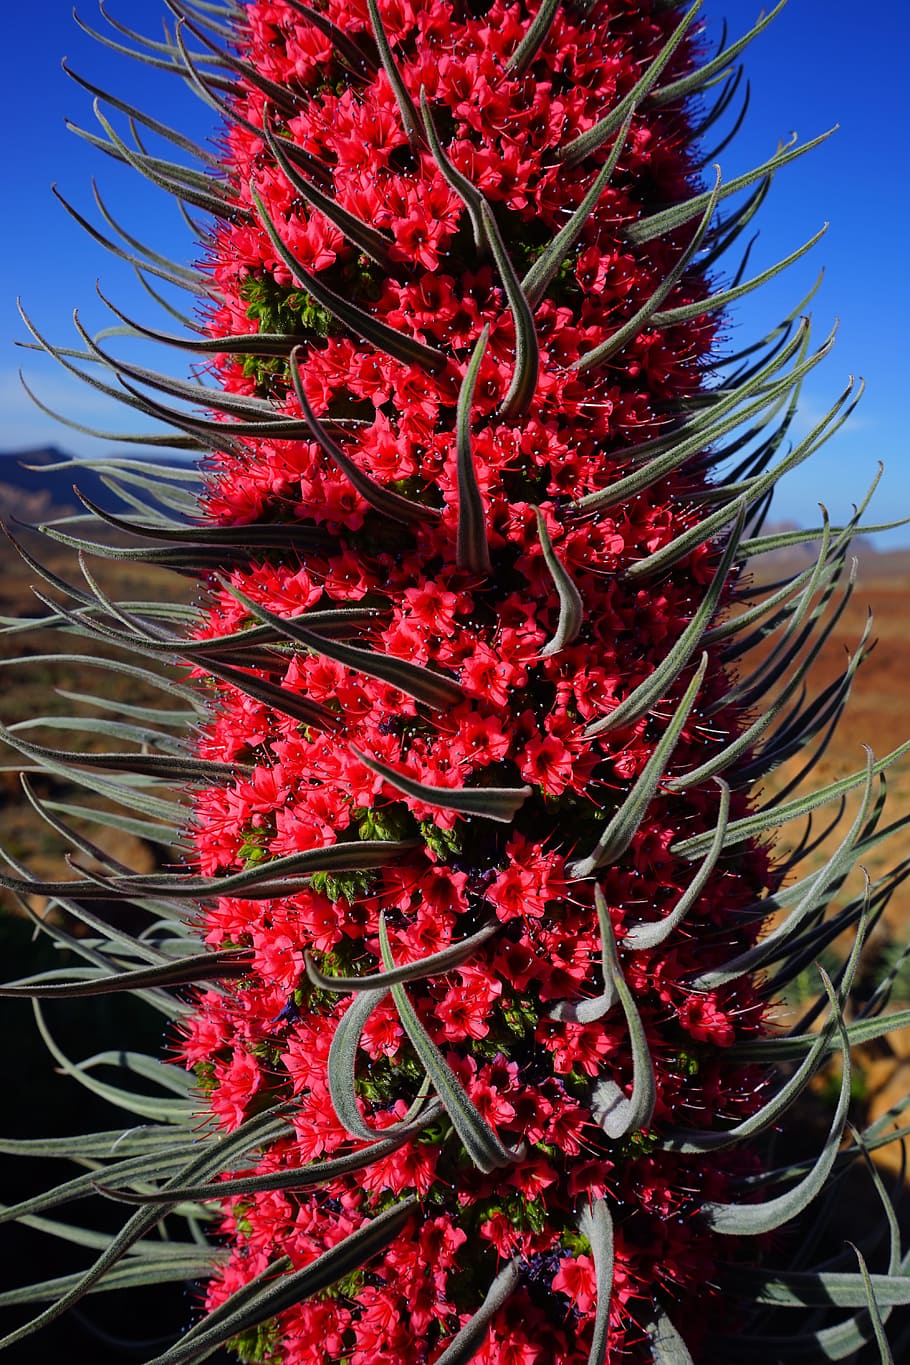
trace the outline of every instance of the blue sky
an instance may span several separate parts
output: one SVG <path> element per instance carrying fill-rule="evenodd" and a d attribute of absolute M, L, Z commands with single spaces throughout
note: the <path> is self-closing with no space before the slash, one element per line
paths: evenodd
<path fill-rule="evenodd" d="M 753 97 L 743 132 L 719 160 L 726 179 L 765 159 L 795 130 L 804 142 L 839 122 L 841 128 L 824 146 L 780 173 L 762 211 L 750 275 L 790 253 L 828 220 L 829 233 L 803 261 L 733 310 L 729 335 L 733 348 L 764 334 L 801 298 L 824 265 L 825 282 L 811 309 L 818 340 L 840 318 L 835 353 L 808 379 L 798 431 L 805 433 L 831 405 L 850 374 L 865 375 L 868 391 L 852 422 L 814 460 L 788 477 L 778 496 L 775 517 L 815 525 L 821 500 L 839 520 L 868 487 L 880 458 L 887 467 L 873 510 L 879 522 L 910 514 L 910 465 L 905 412 L 910 379 L 903 321 L 910 299 L 906 253 L 908 114 L 904 95 L 910 11 L 900 0 L 885 0 L 866 13 L 852 0 L 790 0 L 782 14 L 744 54 Z M 97 224 L 90 183 L 93 174 L 115 215 L 163 254 L 188 262 L 197 248 L 171 201 L 66 131 L 65 117 L 97 132 L 90 99 L 59 68 L 64 54 L 82 76 L 206 141 L 214 131 L 209 112 L 171 76 L 149 71 L 97 45 L 74 25 L 68 0 L 42 0 L 8 8 L 0 65 L 7 110 L 4 177 L 9 193 L 0 254 L 0 403 L 0 450 L 52 442 L 84 456 L 104 454 L 111 446 L 60 427 L 33 408 L 18 386 L 21 365 L 44 401 L 87 425 L 122 430 L 131 417 L 69 380 L 44 358 L 16 350 L 12 340 L 26 337 L 16 312 L 17 293 L 41 330 L 59 345 L 78 344 L 71 321 L 74 306 L 91 329 L 111 321 L 94 294 L 96 280 L 126 312 L 161 326 L 159 312 L 138 286 L 129 267 L 112 259 L 74 224 L 50 193 L 51 183 Z M 760 11 L 760 0 L 705 0 L 710 33 L 717 34 L 724 14 L 732 36 L 749 29 Z M 159 36 L 162 0 L 110 0 L 110 12 L 136 30 Z M 108 32 L 92 0 L 80 0 L 79 11 L 86 23 Z M 888 545 L 910 544 L 910 526 L 889 536 Z M 184 359 L 175 351 L 165 362 L 179 374 Z M 162 356 L 145 353 L 145 363 L 161 365 Z"/>

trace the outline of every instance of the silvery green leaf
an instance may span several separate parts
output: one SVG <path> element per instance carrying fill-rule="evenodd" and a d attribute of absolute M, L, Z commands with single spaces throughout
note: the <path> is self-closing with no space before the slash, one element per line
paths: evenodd
<path fill-rule="evenodd" d="M 394 274 L 397 269 L 389 249 L 395 244 L 382 233 L 343 208 L 331 194 L 325 193 L 299 172 L 283 149 L 282 140 L 273 134 L 266 116 L 263 127 L 263 136 L 285 176 L 310 206 L 328 218 L 350 242 L 372 259 L 386 275 Z M 288 354 L 288 346 L 282 354 Z"/>
<path fill-rule="evenodd" d="M 151 988 L 180 986 L 193 982 L 218 979 L 248 973 L 252 960 L 251 949 L 195 954 L 187 959 L 152 968 L 142 968 L 112 976 L 98 976 L 90 980 L 70 984 L 12 983 L 0 986 L 0 997 L 53 998 L 71 998 Z"/>
<path fill-rule="evenodd" d="M 250 193 L 261 222 L 278 255 L 298 282 L 317 303 L 357 336 L 407 365 L 415 365 L 434 373 L 446 368 L 448 362 L 446 356 L 438 350 L 383 323 L 327 286 L 318 275 L 306 269 L 286 246 L 255 188 L 251 186 Z"/>
<path fill-rule="evenodd" d="M 339 447 L 316 416 L 306 397 L 299 371 L 300 347 L 295 347 L 291 354 L 291 373 L 296 395 L 308 427 L 321 449 L 347 477 L 357 492 L 374 508 L 396 521 L 407 523 L 436 523 L 440 515 L 437 509 L 416 502 L 380 485 L 353 462 Z"/>
<path fill-rule="evenodd" d="M 633 724 L 657 703 L 691 658 L 703 636 L 708 623 L 717 609 L 741 538 L 745 522 L 746 504 L 742 501 L 736 523 L 731 530 L 722 556 L 706 594 L 685 630 L 649 676 L 630 693 L 611 711 L 587 726 L 584 737 L 590 738 L 616 728 Z"/>
<path fill-rule="evenodd" d="M 417 1208 L 417 1199 L 409 1198 L 392 1206 L 363 1225 L 302 1269 L 276 1276 L 273 1272 L 255 1296 L 242 1289 L 219 1305 L 219 1314 L 210 1313 L 175 1346 L 150 1361 L 147 1365 L 188 1365 L 206 1357 L 238 1334 L 266 1320 L 325 1289 L 350 1272 L 358 1269 L 386 1248 L 402 1230 Z M 232 1309 L 232 1300 L 238 1297 L 243 1301 Z"/>
<path fill-rule="evenodd" d="M 652 1365 L 695 1365 L 683 1339 L 662 1307 L 655 1303 L 645 1323 L 652 1352 Z"/>
<path fill-rule="evenodd" d="M 459 567 L 471 572 L 485 575 L 490 572 L 491 564 L 483 501 L 477 480 L 472 451 L 470 422 L 472 402 L 478 374 L 486 349 L 490 331 L 488 323 L 483 329 L 473 351 L 460 388 L 456 416 L 456 436 L 458 512 L 456 561 Z"/>
<path fill-rule="evenodd" d="M 101 1288 L 108 1274 L 139 1241 L 157 1225 L 168 1210 L 157 1207 L 138 1210 L 114 1236 L 107 1234 L 107 1247 L 86 1272 L 67 1278 L 67 1287 L 47 1309 L 0 1340 L 0 1348 L 16 1344 L 59 1317 L 95 1287 Z M 286 1132 L 286 1125 L 275 1117 L 277 1111 L 273 1110 L 245 1122 L 231 1134 L 206 1141 L 196 1159 L 187 1165 L 177 1178 L 184 1184 L 195 1178 L 204 1179 L 230 1167 L 260 1142 L 272 1140 Z"/>
<path fill-rule="evenodd" d="M 677 228 L 703 212 L 709 192 L 702 192 L 680 204 L 639 219 L 625 229 L 626 236 L 631 243 L 640 245 Z M 794 146 L 794 138 L 762 164 L 750 171 L 725 182 L 719 194 L 721 199 L 737 193 L 753 184 L 758 180 L 772 176 L 779 170 L 822 144 L 836 130 L 832 128 L 801 146 Z"/>
<path fill-rule="evenodd" d="M 165 1260 L 132 1259 L 126 1263 L 114 1266 L 100 1283 L 96 1283 L 85 1292 L 90 1294 L 121 1289 L 129 1289 L 174 1282 L 194 1282 L 207 1277 L 223 1258 L 224 1253 L 215 1247 L 184 1249 L 170 1243 L 172 1254 Z M 72 1274 L 0 1292 L 0 1309 L 30 1303 L 53 1301 L 77 1288 L 81 1278 L 79 1274 Z"/>
<path fill-rule="evenodd" d="M 560 1002 L 549 1012 L 552 1018 L 584 1024 L 593 1022 L 601 1018 L 613 1007 L 618 997 L 615 978 L 616 956 L 615 938 L 607 904 L 598 887 L 595 896 L 595 904 L 601 939 L 601 967 L 604 989 L 600 996 L 583 1000 L 578 1003 Z"/>
<path fill-rule="evenodd" d="M 581 373 L 601 364 L 633 340 L 646 326 L 655 325 L 653 321 L 654 315 L 690 266 L 703 242 L 713 215 L 720 194 L 721 178 L 720 168 L 716 167 L 716 178 L 714 188 L 708 195 L 702 216 L 694 234 L 675 264 L 651 295 L 621 327 L 573 363 L 571 368 Z"/>
<path fill-rule="evenodd" d="M 367 0 L 368 11 L 382 65 L 396 99 L 406 135 L 413 151 L 417 152 L 424 141 L 424 135 L 419 114 L 399 72 L 388 38 L 376 0 Z"/>
<path fill-rule="evenodd" d="M 749 280 L 719 291 L 703 300 L 660 311 L 651 316 L 650 325 L 655 328 L 663 328 L 677 325 L 705 315 L 709 312 L 725 309 L 732 303 L 761 287 L 798 260 L 816 245 L 827 232 L 829 224 L 825 223 L 809 240 L 792 253 L 771 267 Z"/>
<path fill-rule="evenodd" d="M 523 37 L 506 64 L 506 70 L 514 77 L 523 75 L 530 67 L 544 43 L 560 6 L 561 0 L 542 0 L 534 18 L 528 27 Z"/>
<path fill-rule="evenodd" d="M 555 655 L 575 639 L 581 627 L 584 614 L 584 605 L 582 597 L 560 558 L 554 551 L 544 516 L 539 509 L 535 509 L 538 537 L 545 562 L 556 589 L 559 602 L 559 616 L 556 630 L 553 636 L 540 651 L 540 657 Z"/>
<path fill-rule="evenodd" d="M 823 969 L 819 967 L 832 1009 L 835 1015 L 842 1046 L 842 1075 L 839 1098 L 828 1137 L 818 1158 L 809 1172 L 799 1183 L 783 1194 L 760 1203 L 744 1204 L 709 1202 L 700 1205 L 699 1216 L 705 1226 L 718 1233 L 737 1236 L 758 1236 L 774 1230 L 801 1213 L 824 1187 L 835 1161 L 846 1121 L 850 1098 L 851 1073 L 850 1042 L 839 1003 L 829 980 Z"/>
<path fill-rule="evenodd" d="M 770 805 L 741 820 L 729 822 L 725 847 L 753 838 L 792 819 L 801 817 L 865 784 L 867 780 L 867 769 L 863 768 L 844 778 L 836 780 L 813 792 L 776 807 Z M 670 853 L 685 857 L 696 857 L 705 853 L 712 840 L 711 834 L 701 834 L 671 845 Z M 910 751 L 910 739 L 872 764 L 872 775 L 879 775 Z"/>
<path fill-rule="evenodd" d="M 524 414 L 532 401 L 536 390 L 539 372 L 539 345 L 531 309 L 510 259 L 491 208 L 482 199 L 480 211 L 485 236 L 490 246 L 513 318 L 515 330 L 515 362 L 509 387 L 500 407 L 499 415 L 502 420 L 514 419 Z"/>
<path fill-rule="evenodd" d="M 609 1323 L 614 1274 L 614 1244 L 613 1223 L 606 1200 L 596 1199 L 590 1209 L 584 1209 L 580 1219 L 580 1230 L 590 1241 L 595 1271 L 596 1293 L 596 1304 L 591 1346 L 587 1365 L 606 1365 L 609 1336 Z"/>
<path fill-rule="evenodd" d="M 648 950 L 660 945 L 683 921 L 698 899 L 716 865 L 724 846 L 729 813 L 730 797 L 730 787 L 718 777 L 715 781 L 720 790 L 721 794 L 713 842 L 700 868 L 690 884 L 680 897 L 671 911 L 660 920 L 631 926 L 626 932 L 623 941 L 623 948 L 628 951 Z"/>
<path fill-rule="evenodd" d="M 774 9 L 767 14 L 763 13 L 757 23 L 743 37 L 724 49 L 713 59 L 700 66 L 690 74 L 657 89 L 651 95 L 651 102 L 658 105 L 682 98 L 704 88 L 729 67 L 729 65 L 752 40 L 768 27 L 783 9 L 788 0 L 780 0 Z"/>
<path fill-rule="evenodd" d="M 252 616 L 288 639 L 303 645 L 309 650 L 354 669 L 368 676 L 388 683 L 414 698 L 437 710 L 446 711 L 460 704 L 465 698 L 461 686 L 453 679 L 413 662 L 375 650 L 353 646 L 326 637 L 306 627 L 306 616 L 284 618 L 266 609 L 223 579 L 222 586 L 245 607 Z"/>
<path fill-rule="evenodd" d="M 177 1200 L 181 1203 L 216 1202 L 237 1195 L 244 1197 L 264 1192 L 303 1189 L 358 1172 L 398 1150 L 420 1132 L 420 1125 L 416 1123 L 405 1131 L 400 1130 L 392 1137 L 373 1142 L 355 1152 L 291 1169 L 287 1168 L 260 1175 L 218 1180 L 203 1184 L 181 1187 L 168 1192 L 140 1193 L 108 1183 L 109 1169 L 91 1174 L 100 1192 L 117 1201 L 135 1205 L 161 1203 Z"/>
<path fill-rule="evenodd" d="M 638 829 L 660 782 L 664 779 L 671 756 L 688 718 L 707 668 L 708 656 L 705 652 L 695 674 L 674 713 L 668 726 L 631 790 L 622 802 L 590 855 L 571 863 L 567 869 L 568 875 L 574 878 L 585 878 L 605 864 L 616 861 L 625 852 Z"/>
<path fill-rule="evenodd" d="M 619 963 L 608 910 L 600 887 L 595 885 L 595 894 L 602 931 L 606 930 L 603 941 L 608 955 L 611 978 L 626 1018 L 633 1062 L 633 1087 L 631 1096 L 627 1097 L 621 1087 L 612 1080 L 601 1080 L 595 1084 L 591 1104 L 592 1114 L 610 1138 L 615 1139 L 650 1127 L 657 1098 L 654 1066 L 641 1017 Z"/>
<path fill-rule="evenodd" d="M 510 824 L 515 814 L 532 792 L 529 786 L 514 788 L 493 788 L 441 787 L 422 783 L 366 754 L 352 743 L 349 748 L 362 763 L 397 790 L 415 799 L 438 808 Z"/>
<path fill-rule="evenodd" d="M 576 244 L 584 227 L 610 180 L 626 144 L 632 120 L 631 111 L 620 128 L 606 163 L 598 173 L 591 187 L 566 223 L 532 265 L 520 283 L 531 310 L 536 310 L 557 272 Z"/>
<path fill-rule="evenodd" d="M 759 942 L 724 964 L 694 978 L 691 983 L 693 990 L 710 991 L 748 973 L 753 973 L 770 961 L 776 961 L 795 932 L 816 910 L 824 900 L 833 883 L 848 872 L 855 863 L 855 845 L 866 824 L 872 804 L 874 788 L 873 778 L 874 766 L 871 750 L 867 750 L 867 764 L 864 794 L 857 815 L 843 839 L 818 872 L 810 878 L 805 891 L 790 914 Z"/>
<path fill-rule="evenodd" d="M 557 153 L 558 159 L 569 166 L 576 164 L 603 145 L 653 89 L 656 82 L 685 36 L 701 7 L 703 0 L 696 0 L 661 50 L 629 93 L 602 119 L 592 127 L 569 143 Z"/>
<path fill-rule="evenodd" d="M 521 1278 L 521 1266 L 519 1257 L 515 1257 L 500 1270 L 490 1287 L 481 1306 L 459 1330 L 443 1352 L 436 1359 L 435 1365 L 463 1365 L 473 1359 L 486 1337 L 490 1323 L 495 1315 L 519 1285 Z"/>
<path fill-rule="evenodd" d="M 444 179 L 459 196 L 467 209 L 473 228 L 475 247 L 479 253 L 486 253 L 487 243 L 482 211 L 484 200 L 479 190 L 450 162 L 440 143 L 425 90 L 421 88 L 420 103 L 427 139 L 431 152 Z"/>
<path fill-rule="evenodd" d="M 389 988 L 393 985 L 426 978 L 432 975 L 442 975 L 463 963 L 481 946 L 503 928 L 499 921 L 494 921 L 468 937 L 427 956 L 393 969 L 360 977 L 329 976 L 319 971 L 309 954 L 306 954 L 306 973 L 311 983 L 319 989 L 335 993 L 350 993 Z"/>
<path fill-rule="evenodd" d="M 470 1159 L 484 1174 L 508 1166 L 523 1158 L 526 1148 L 523 1141 L 517 1150 L 507 1148 L 482 1116 L 428 1034 L 401 985 L 394 985 L 391 990 L 402 1025 L 453 1125 Z M 380 915 L 379 928 L 383 962 L 390 971 L 395 969 L 384 918 Z M 356 997 L 354 1003 L 371 998 L 369 994 Z"/>

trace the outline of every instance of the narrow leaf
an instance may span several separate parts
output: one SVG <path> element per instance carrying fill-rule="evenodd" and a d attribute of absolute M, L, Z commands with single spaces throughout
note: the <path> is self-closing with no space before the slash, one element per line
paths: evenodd
<path fill-rule="evenodd" d="M 443 353 L 386 325 L 338 294 L 302 265 L 285 244 L 256 190 L 251 186 L 250 192 L 263 226 L 277 254 L 298 282 L 318 304 L 357 336 L 406 365 L 416 365 L 435 374 L 445 368 L 449 362 Z"/>
<path fill-rule="evenodd" d="M 569 166 L 575 165 L 603 145 L 631 114 L 651 90 L 685 36 L 701 7 L 703 0 L 696 0 L 659 53 L 633 88 L 603 119 L 564 147 L 556 154 L 559 160 Z"/>
<path fill-rule="evenodd" d="M 517 1288 L 521 1278 L 521 1266 L 519 1258 L 515 1257 L 505 1265 L 493 1281 L 481 1306 L 460 1329 L 444 1351 L 436 1359 L 435 1365 L 464 1365 L 475 1357 L 486 1337 L 490 1323 L 495 1315 Z"/>
<path fill-rule="evenodd" d="M 606 1365 L 609 1340 L 609 1323 L 614 1274 L 614 1243 L 613 1224 L 606 1201 L 598 1198 L 591 1208 L 583 1211 L 580 1222 L 580 1230 L 590 1241 L 595 1270 L 596 1302 L 592 1341 L 587 1365 Z"/>
<path fill-rule="evenodd" d="M 554 551 L 543 514 L 539 508 L 535 510 L 538 534 L 544 559 L 557 591 L 559 603 L 559 616 L 556 630 L 552 638 L 540 651 L 540 657 L 555 655 L 575 639 L 581 627 L 584 614 L 584 606 L 582 597 L 561 560 Z"/>
<path fill-rule="evenodd" d="M 406 523 L 436 523 L 440 515 L 436 509 L 414 501 L 380 485 L 354 463 L 334 441 L 316 416 L 304 392 L 299 366 L 301 348 L 295 347 L 291 355 L 291 373 L 296 395 L 308 426 L 319 447 L 347 477 L 355 489 L 372 507 L 395 520 Z"/>
<path fill-rule="evenodd" d="M 366 675 L 386 682 L 436 710 L 447 711 L 465 700 L 463 689 L 454 680 L 427 668 L 396 656 L 345 644 L 336 640 L 330 640 L 303 626 L 304 617 L 283 618 L 259 605 L 238 589 L 223 581 L 224 588 L 244 606 L 253 617 L 315 653 L 331 659 Z"/>
<path fill-rule="evenodd" d="M 430 1038 L 401 985 L 394 985 L 391 990 L 402 1024 L 468 1155 L 476 1167 L 485 1173 L 510 1165 L 525 1155 L 525 1143 L 514 1151 L 506 1147 L 483 1118 L 439 1050 Z M 395 970 L 384 916 L 380 915 L 379 926 L 381 950 L 385 966 L 390 970 Z"/>
<path fill-rule="evenodd" d="M 515 328 L 515 363 L 509 387 L 498 413 L 503 420 L 513 419 L 525 413 L 536 392 L 539 369 L 539 346 L 531 309 L 507 252 L 491 209 L 486 202 L 481 201 L 481 217 L 486 238 L 489 242 L 512 314 Z"/>
<path fill-rule="evenodd" d="M 413 798 L 435 807 L 510 824 L 517 811 L 533 791 L 529 786 L 514 788 L 491 788 L 438 787 L 422 783 L 366 754 L 351 743 L 349 748 L 362 763 L 396 789 Z"/>
<path fill-rule="evenodd" d="M 830 981 L 823 969 L 818 967 L 835 1016 L 842 1045 L 842 1076 L 839 1099 L 828 1137 L 820 1155 L 806 1177 L 784 1194 L 761 1203 L 743 1204 L 707 1202 L 701 1206 L 700 1217 L 711 1230 L 725 1235 L 758 1236 L 774 1230 L 795 1217 L 808 1206 L 825 1185 L 834 1163 L 845 1126 L 850 1099 L 851 1074 L 850 1042 L 840 1007 Z"/>
<path fill-rule="evenodd" d="M 589 855 L 571 864 L 567 870 L 570 877 L 585 878 L 605 864 L 615 862 L 625 852 L 641 823 L 660 782 L 665 777 L 668 763 L 693 706 L 707 668 L 708 656 L 705 652 L 697 670 L 662 737 L 633 787 L 615 813 L 597 844 Z"/>
<path fill-rule="evenodd" d="M 731 530 L 723 555 L 716 569 L 707 593 L 686 629 L 650 675 L 612 710 L 586 728 L 585 737 L 590 738 L 616 728 L 631 725 L 650 710 L 661 698 L 692 656 L 719 604 L 742 534 L 745 521 L 746 505 L 743 499 L 735 526 Z"/>
<path fill-rule="evenodd" d="M 373 31 L 383 68 L 396 99 L 405 131 L 409 142 L 413 151 L 418 151 L 424 140 L 420 117 L 398 69 L 378 7 L 376 0 L 367 0 L 368 10 Z"/>
<path fill-rule="evenodd" d="M 539 8 L 533 20 L 526 31 L 521 41 L 506 64 L 506 70 L 514 77 L 522 76 L 531 66 L 545 42 L 562 0 L 542 0 Z"/>
<path fill-rule="evenodd" d="M 328 976 L 319 971 L 309 954 L 305 955 L 307 977 L 319 989 L 335 993 L 361 992 L 387 989 L 394 985 L 409 981 L 425 979 L 433 975 L 443 975 L 471 957 L 476 950 L 503 927 L 498 920 L 485 926 L 474 934 L 432 954 L 396 968 L 360 977 Z"/>
<path fill-rule="evenodd" d="M 610 974 L 628 1024 L 633 1064 L 633 1090 L 629 1098 L 613 1080 L 603 1080 L 595 1084 L 591 1103 L 593 1115 L 610 1138 L 614 1139 L 650 1127 L 656 1103 L 656 1080 L 653 1062 L 640 1015 L 619 963 L 609 912 L 600 887 L 595 885 L 595 897 L 609 959 Z"/>
<path fill-rule="evenodd" d="M 491 564 L 483 501 L 477 482 L 472 450 L 470 425 L 471 409 L 476 382 L 486 349 L 490 331 L 488 323 L 483 329 L 474 348 L 460 388 L 456 416 L 457 480 L 458 506 L 457 543 L 456 560 L 458 567 L 473 573 L 488 575 L 491 569 Z"/>

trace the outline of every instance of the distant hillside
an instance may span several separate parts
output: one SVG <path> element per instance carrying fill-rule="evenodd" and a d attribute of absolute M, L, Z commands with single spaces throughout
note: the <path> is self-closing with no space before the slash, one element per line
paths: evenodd
<path fill-rule="evenodd" d="M 74 492 L 74 485 L 96 504 L 111 511 L 124 512 L 126 508 L 96 471 L 83 466 L 58 469 L 51 467 L 75 457 L 54 446 L 39 448 L 0 453 L 0 518 L 34 524 L 65 514 L 84 510 Z M 178 469 L 186 466 L 186 461 L 158 454 L 154 461 Z"/>

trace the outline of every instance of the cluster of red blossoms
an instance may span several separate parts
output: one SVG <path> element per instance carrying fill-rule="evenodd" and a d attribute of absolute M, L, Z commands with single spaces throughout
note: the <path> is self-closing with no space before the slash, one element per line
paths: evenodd
<path fill-rule="evenodd" d="M 227 1200 L 223 1227 L 232 1256 L 208 1291 L 212 1308 L 283 1254 L 302 1267 L 402 1197 L 416 1195 L 418 1211 L 381 1255 L 239 1345 L 242 1356 L 300 1364 L 429 1365 L 479 1306 L 503 1261 L 520 1257 L 521 1285 L 496 1314 L 475 1359 L 493 1365 L 587 1362 L 594 1319 L 594 1264 L 578 1215 L 598 1198 L 614 1213 L 616 1252 L 608 1360 L 642 1360 L 649 1307 L 657 1294 L 693 1349 L 718 1248 L 698 1224 L 694 1196 L 722 1200 L 744 1158 L 720 1154 L 705 1164 L 661 1149 L 662 1128 L 739 1119 L 756 1108 L 756 1071 L 730 1063 L 729 1044 L 761 1027 L 761 1001 L 748 977 L 705 994 L 686 983 L 749 945 L 756 931 L 752 907 L 771 879 L 766 853 L 755 848 L 716 868 L 686 920 L 653 949 L 623 950 L 631 928 L 662 919 L 690 884 L 694 865 L 671 852 L 674 841 L 715 825 L 717 787 L 658 792 L 624 855 L 583 880 L 572 875 L 648 761 L 693 671 L 691 666 L 650 716 L 593 737 L 585 732 L 653 671 L 689 622 L 717 562 L 710 542 L 643 588 L 622 573 L 698 521 L 699 475 L 679 472 L 593 517 L 572 516 L 569 503 L 627 474 L 636 447 L 665 430 L 683 401 L 699 391 L 716 336 L 716 316 L 644 330 L 587 373 L 571 366 L 637 312 L 680 258 L 693 224 L 633 247 L 623 229 L 643 215 L 694 193 L 692 131 L 679 102 L 639 110 L 607 190 L 534 315 L 540 351 L 535 396 L 519 418 L 499 412 L 515 368 L 516 328 L 496 262 L 477 251 L 469 215 L 427 146 L 409 141 L 395 92 L 378 60 L 355 70 L 293 0 L 254 0 L 244 10 L 237 48 L 272 93 L 241 78 L 224 141 L 224 173 L 249 213 L 219 227 L 206 262 L 223 301 L 206 319 L 211 336 L 287 332 L 300 343 L 300 381 L 309 404 L 359 469 L 437 515 L 401 527 L 373 510 L 317 440 L 252 439 L 226 431 L 223 452 L 211 458 L 205 512 L 220 524 L 270 523 L 319 528 L 313 551 L 273 553 L 230 575 L 230 586 L 282 619 L 357 607 L 358 647 L 426 666 L 460 688 L 462 700 L 441 710 L 313 648 L 275 648 L 253 671 L 317 706 L 327 723 L 306 724 L 218 681 L 201 754 L 243 768 L 235 781 L 197 794 L 194 833 L 198 871 L 217 876 L 344 840 L 408 840 L 411 850 L 386 867 L 314 878 L 280 900 L 221 897 L 204 911 L 208 943 L 252 949 L 251 973 L 236 986 L 200 995 L 180 1047 L 226 1130 L 281 1099 L 295 1100 L 286 1136 L 263 1152 L 256 1173 L 289 1170 L 361 1147 L 335 1114 L 327 1078 L 328 1048 L 351 999 L 311 984 L 303 954 L 327 977 L 381 972 L 381 922 L 397 964 L 418 961 L 493 924 L 497 928 L 461 966 L 406 987 L 420 1021 L 483 1118 L 518 1159 L 488 1176 L 475 1168 L 444 1117 L 365 1169 L 313 1188 Z M 485 195 L 520 278 L 583 198 L 609 149 L 567 166 L 553 155 L 625 96 L 681 16 L 656 0 L 607 0 L 560 7 L 540 51 L 522 75 L 509 68 L 535 8 L 493 0 L 379 0 L 382 19 L 411 100 L 424 91 L 449 162 Z M 650 1128 L 611 1140 L 591 1107 L 595 1082 L 630 1088 L 634 1063 L 622 1010 L 585 1024 L 563 1009 L 603 991 L 595 883 L 601 888 L 653 1059 L 657 1099 Z M 424 1074 L 389 994 L 369 1014 L 359 1040 L 356 1088 L 363 1120 L 379 1135 L 407 1114 Z M 456 403 L 469 358 L 485 326 L 490 336 L 474 393 L 471 440 L 492 565 L 489 575 L 458 567 Z M 432 371 L 358 339 L 315 302 L 275 247 L 253 195 L 299 265 L 397 333 L 438 349 L 448 362 Z M 742 720 L 723 706 L 699 720 L 730 688 L 716 651 L 666 776 L 696 768 Z M 383 271 L 295 190 L 257 127 L 294 146 L 301 173 L 388 241 L 389 268 Z M 214 365 L 224 390 L 270 401 L 277 415 L 303 416 L 286 360 L 223 353 Z M 398 788 L 358 754 L 432 788 L 529 788 L 513 821 L 469 817 Z M 560 604 L 538 531 L 537 510 L 585 608 L 576 638 L 551 652 Z M 239 634 L 256 620 L 228 587 L 213 590 L 203 635 Z M 320 13 L 375 56 L 367 0 L 327 0 Z M 706 296 L 704 274 L 689 270 L 668 297 L 667 308 Z M 681 46 L 664 79 L 689 68 L 692 44 Z"/>

